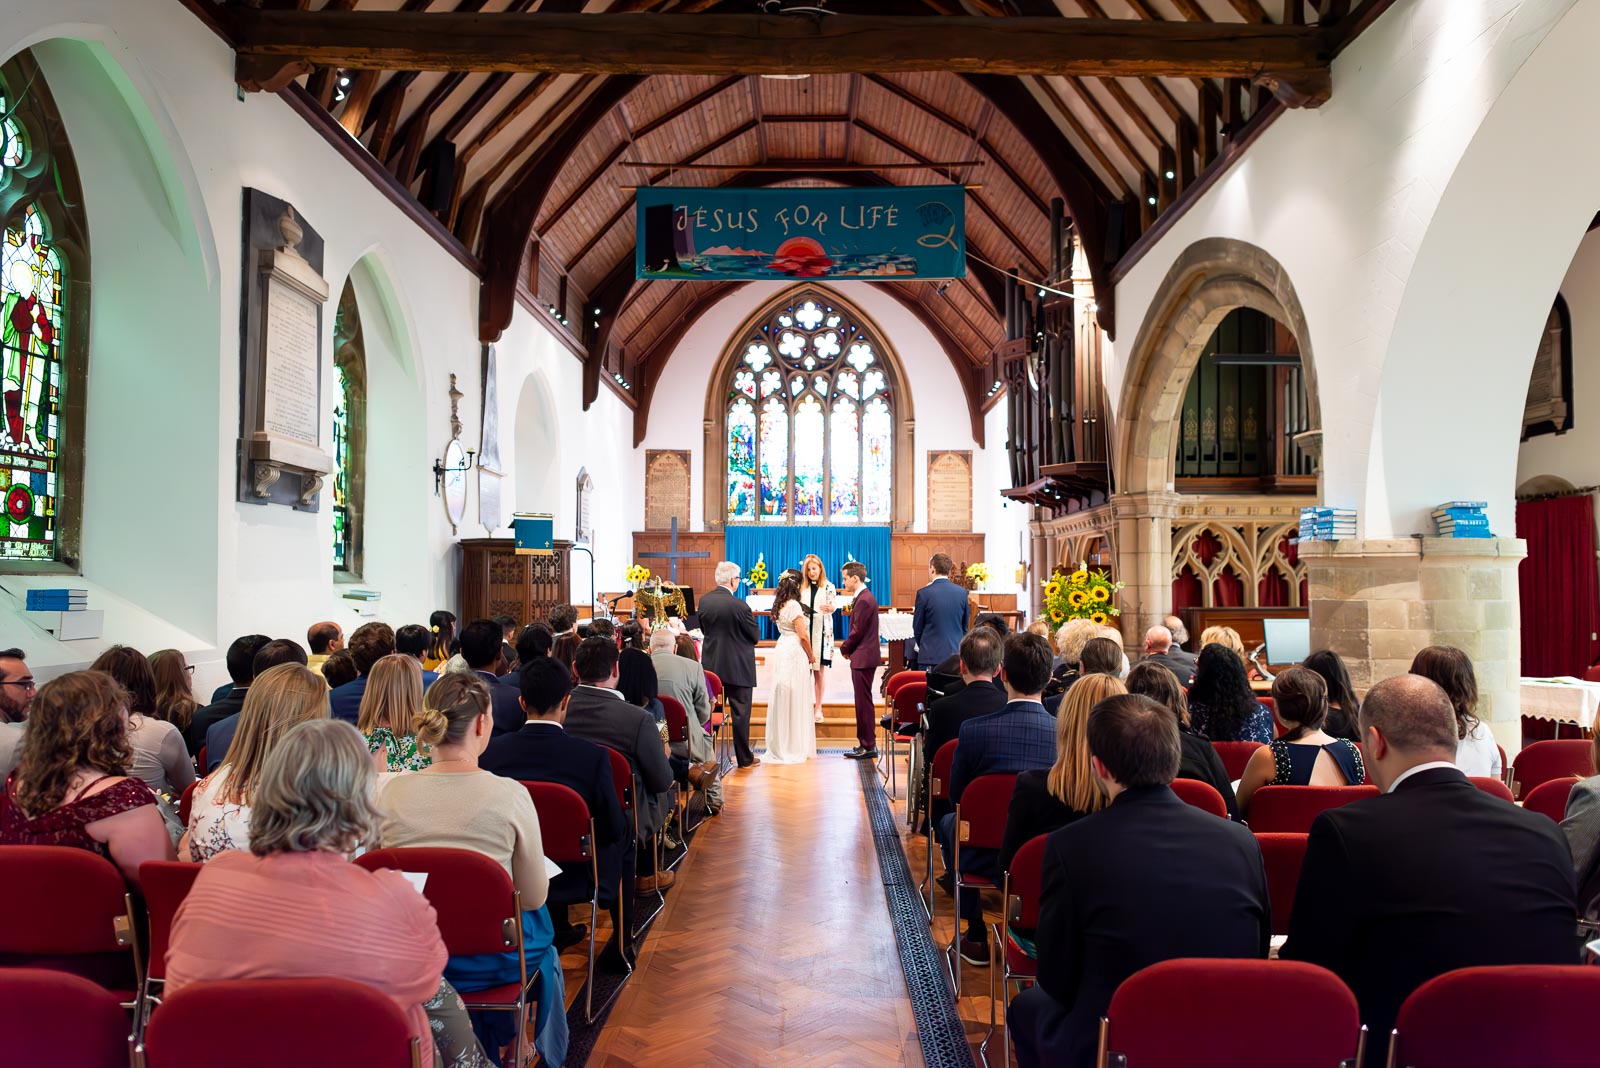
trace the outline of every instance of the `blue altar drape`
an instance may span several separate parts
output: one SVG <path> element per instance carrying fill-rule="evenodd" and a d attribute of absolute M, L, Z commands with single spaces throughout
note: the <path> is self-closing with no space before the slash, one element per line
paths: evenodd
<path fill-rule="evenodd" d="M 775 585 L 779 574 L 787 567 L 798 568 L 806 555 L 814 553 L 822 560 L 829 580 L 842 590 L 841 567 L 852 557 L 865 565 L 868 573 L 868 584 L 880 601 L 886 603 L 891 564 L 891 528 L 887 526 L 831 526 L 742 524 L 725 527 L 725 548 L 727 559 L 740 565 L 747 573 L 763 555 L 769 575 L 769 585 Z M 834 630 L 836 637 L 842 638 L 848 634 L 848 625 L 841 613 L 835 613 Z M 763 638 L 771 639 L 777 636 L 769 620 L 762 619 Z"/>

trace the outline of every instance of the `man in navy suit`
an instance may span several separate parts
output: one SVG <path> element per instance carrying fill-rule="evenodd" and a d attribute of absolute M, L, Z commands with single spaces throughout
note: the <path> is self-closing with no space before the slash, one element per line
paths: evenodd
<path fill-rule="evenodd" d="M 632 855 L 630 826 L 625 823 L 611 773 L 610 758 L 602 746 L 566 733 L 564 724 L 573 683 L 570 672 L 555 659 L 541 657 L 523 665 L 520 677 L 520 703 L 525 712 L 525 724 L 515 732 L 495 735 L 480 758 L 479 768 L 513 779 L 566 785 L 584 798 L 596 826 L 601 904 L 611 909 L 614 932 L 627 930 L 619 915 L 619 888 L 632 882 L 632 872 L 625 870 Z M 568 905 L 589 900 L 591 879 L 582 868 L 564 871 L 551 882 L 548 904 L 557 944 L 564 947 L 584 939 L 588 931 L 569 922 Z M 613 967 L 621 963 L 621 954 L 632 949 L 613 943 L 601 960 Z M 497 642 L 500 630 L 491 622 Z"/>
<path fill-rule="evenodd" d="M 484 682 L 491 696 L 493 727 L 493 737 L 519 731 L 526 720 L 517 692 L 498 683 L 498 672 L 504 668 L 503 631 L 498 623 L 489 619 L 480 619 L 467 623 L 460 635 L 461 655 L 477 677 Z"/>
<path fill-rule="evenodd" d="M 395 633 L 389 625 L 379 622 L 370 622 L 358 628 L 352 634 L 347 645 L 360 673 L 356 679 L 333 689 L 330 693 L 330 713 L 332 718 L 356 724 L 369 673 L 378 660 L 396 652 Z M 422 675 L 424 691 L 439 677 L 436 673 L 423 669 Z"/>
<path fill-rule="evenodd" d="M 948 554 L 938 553 L 931 558 L 929 565 L 931 580 L 916 593 L 913 622 L 916 670 L 932 671 L 944 660 L 957 654 L 960 641 L 968 629 L 969 607 L 967 591 L 950 580 L 953 564 Z"/>
<path fill-rule="evenodd" d="M 959 728 L 949 791 L 952 806 L 958 804 L 967 784 L 981 776 L 1050 768 L 1056 759 L 1056 719 L 1045 712 L 1040 695 L 1050 675 L 1053 652 L 1044 637 L 1024 632 L 1007 638 L 1001 665 L 1009 702 L 997 712 L 967 720 Z M 958 946 L 962 958 L 977 967 L 989 966 L 990 960 L 980 894 L 975 891 L 960 896 L 960 916 L 966 921 L 967 933 Z M 940 883 L 949 894 L 954 892 L 953 859 L 956 814 L 953 810 L 940 819 L 937 826 L 946 872 Z M 962 872 L 994 878 L 997 852 L 993 850 L 963 849 Z"/>
<path fill-rule="evenodd" d="M 257 650 L 251 662 L 251 680 L 274 666 L 291 663 L 308 666 L 308 655 L 299 644 L 289 639 L 277 639 L 268 642 Z M 203 747 L 206 751 L 206 766 L 202 772 L 209 775 L 224 761 L 238 728 L 240 713 L 236 712 L 210 726 L 205 735 Z M 248 687 L 239 688 L 239 706 L 242 711 L 244 692 Z"/>
<path fill-rule="evenodd" d="M 858 561 L 849 561 L 842 567 L 844 590 L 854 596 L 849 615 L 850 623 L 849 633 L 840 646 L 840 651 L 850 658 L 853 686 L 858 746 L 844 754 L 848 759 L 876 759 L 876 707 L 872 693 L 872 685 L 881 661 L 879 630 L 879 605 L 866 585 L 867 573 L 865 566 Z"/>

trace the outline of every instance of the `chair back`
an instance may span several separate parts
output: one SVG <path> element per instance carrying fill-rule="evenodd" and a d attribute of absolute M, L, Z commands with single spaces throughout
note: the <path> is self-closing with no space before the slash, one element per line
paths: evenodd
<path fill-rule="evenodd" d="M 167 996 L 152 1016 L 145 1037 L 145 1068 L 186 1068 L 225 1061 L 229 1068 L 266 1068 L 292 1063 L 297 1068 L 348 1068 L 349 1064 L 382 1068 L 417 1065 L 420 1053 L 400 1006 L 372 986 L 342 978 L 303 978 L 213 981 L 188 985 Z"/>
<path fill-rule="evenodd" d="M 884 686 L 884 692 L 887 698 L 892 702 L 901 687 L 913 681 L 926 681 L 926 672 L 914 670 L 903 670 L 888 678 Z"/>
<path fill-rule="evenodd" d="M 1002 843 L 1006 820 L 1017 777 L 1015 773 L 982 775 L 967 784 L 957 805 L 957 832 L 962 844 L 974 848 L 999 849 Z"/>
<path fill-rule="evenodd" d="M 714 706 L 720 704 L 723 697 L 723 683 L 719 676 L 715 673 L 708 670 L 704 672 L 708 693 Z"/>
<path fill-rule="evenodd" d="M 1481 1068 L 1492 1065 L 1574 1065 L 1593 1062 L 1593 1024 L 1588 1014 L 1600 1000 L 1600 968 L 1590 966 L 1514 965 L 1460 969 L 1435 977 L 1414 990 L 1399 1009 L 1390 1062 L 1404 1068 Z"/>
<path fill-rule="evenodd" d="M 668 726 L 668 740 L 673 743 L 686 743 L 688 727 L 687 713 L 683 705 L 675 698 L 665 695 L 657 695 L 665 711 L 665 720 Z"/>
<path fill-rule="evenodd" d="M 1203 781 L 1178 777 L 1172 781 L 1171 788 L 1177 796 L 1187 804 L 1222 818 L 1227 819 L 1227 810 L 1224 798 L 1212 785 Z"/>
<path fill-rule="evenodd" d="M 167 861 L 149 861 L 140 865 L 139 876 L 149 922 L 147 971 L 150 978 L 162 981 L 165 977 L 165 956 L 176 911 L 186 897 L 202 867 L 199 863 Z"/>
<path fill-rule="evenodd" d="M 140 965 L 131 898 L 121 872 L 109 860 L 86 850 L 71 847 L 0 845 L 0 886 L 5 886 L 8 897 L 5 909 L 0 909 L 0 954 L 9 955 L 8 965 L 36 965 L 77 972 L 79 965 L 98 973 L 108 970 L 103 966 L 131 951 L 136 973 Z"/>
<path fill-rule="evenodd" d="M 1037 929 L 1042 885 L 1042 866 L 1048 835 L 1038 835 L 1024 843 L 1014 855 L 1006 874 L 1006 923 L 1025 930 Z"/>
<path fill-rule="evenodd" d="M 1186 958 L 1163 961 L 1135 973 L 1118 986 L 1101 1025 L 1101 1065 L 1113 1051 L 1132 1068 L 1279 1068 L 1287 1064 L 1333 1068 L 1360 1052 L 1363 1035 L 1356 998 L 1333 972 L 1301 961 Z M 1238 1005 L 1249 1005 L 1256 1026 L 1239 1026 Z"/>
<path fill-rule="evenodd" d="M 1511 790 L 1502 780 L 1487 776 L 1472 776 L 1468 778 L 1476 787 L 1484 792 L 1508 802 L 1513 802 L 1514 798 Z"/>
<path fill-rule="evenodd" d="M 197 779 L 185 788 L 180 797 L 178 809 L 178 815 L 180 821 L 186 829 L 189 823 L 194 795 L 200 783 L 201 779 Z"/>
<path fill-rule="evenodd" d="M 1251 797 L 1246 821 L 1252 831 L 1259 833 L 1307 833 L 1317 815 L 1326 810 L 1379 795 L 1379 790 L 1375 785 L 1317 786 L 1280 786 L 1263 786 Z"/>
<path fill-rule="evenodd" d="M 934 756 L 931 768 L 930 798 L 940 800 L 948 800 L 951 771 L 953 766 L 953 759 L 958 741 L 953 739 L 942 744 Z"/>
<path fill-rule="evenodd" d="M 1565 818 L 1566 806 L 1573 786 L 1581 780 L 1575 776 L 1567 776 L 1545 781 L 1525 795 L 1523 806 L 1526 810 L 1540 813 L 1559 823 Z"/>
<path fill-rule="evenodd" d="M 1519 800 L 1525 800 L 1529 792 L 1541 784 L 1550 780 L 1570 776 L 1587 777 L 1595 774 L 1592 756 L 1592 742 L 1586 739 L 1548 739 L 1535 742 L 1520 751 L 1513 766 L 1514 790 Z"/>
<path fill-rule="evenodd" d="M 204 744 L 202 744 L 195 758 L 196 765 L 198 774 L 203 777 L 208 773 L 208 747 Z"/>
<path fill-rule="evenodd" d="M 901 686 L 894 699 L 895 722 L 898 727 L 919 723 L 925 710 L 928 688 L 925 681 L 911 681 Z"/>
<path fill-rule="evenodd" d="M 127 1068 L 129 1018 L 114 995 L 97 984 L 75 975 L 44 969 L 0 968 L 0 1063 L 18 1066 L 49 1066 L 53 1068 Z"/>
<path fill-rule="evenodd" d="M 1251 741 L 1213 741 L 1212 744 L 1219 756 L 1229 779 L 1236 782 L 1240 779 L 1251 756 L 1257 749 L 1264 748 L 1262 743 Z"/>
<path fill-rule="evenodd" d="M 621 808 L 626 813 L 634 809 L 634 779 L 632 766 L 625 755 L 613 748 L 602 746 L 608 757 L 613 782 Z"/>
<path fill-rule="evenodd" d="M 1600 682 L 1600 664 L 1595 664 L 1585 669 L 1583 676 L 1583 681 L 1588 682 Z"/>
<path fill-rule="evenodd" d="M 427 875 L 422 891 L 435 911 L 439 932 L 451 957 L 514 951 L 521 938 L 521 907 L 510 876 L 500 864 L 482 853 L 467 849 L 420 847 L 380 849 L 363 854 L 354 863 L 370 871 L 389 869 Z"/>
<path fill-rule="evenodd" d="M 559 865 L 588 867 L 595 859 L 595 843 L 592 817 L 583 798 L 569 787 L 562 784 L 524 781 L 523 785 L 532 797 L 539 819 L 543 849 L 546 856 Z"/>
<path fill-rule="evenodd" d="M 1307 847 L 1308 833 L 1257 833 L 1255 837 L 1262 854 L 1267 883 L 1271 912 L 1271 930 L 1273 935 L 1287 935 L 1300 873 Z"/>

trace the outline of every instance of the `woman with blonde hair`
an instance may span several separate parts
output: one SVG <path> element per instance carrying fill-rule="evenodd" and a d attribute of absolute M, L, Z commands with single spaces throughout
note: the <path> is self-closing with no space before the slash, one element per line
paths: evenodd
<path fill-rule="evenodd" d="M 417 743 L 413 723 L 423 707 L 422 667 L 414 658 L 399 654 L 391 654 L 378 660 L 371 669 L 359 708 L 357 728 L 366 739 L 379 772 L 417 771 L 427 767 L 430 761 L 429 747 Z"/>
<path fill-rule="evenodd" d="M 1215 625 L 1205 628 L 1201 633 L 1200 646 L 1202 650 L 1208 645 L 1219 644 L 1232 651 L 1242 662 L 1246 661 L 1246 652 L 1240 635 L 1234 628 L 1222 625 Z"/>
<path fill-rule="evenodd" d="M 544 1063 L 558 1068 L 565 1061 L 568 1034 L 562 1006 L 564 984 L 547 904 L 549 881 L 544 862 L 538 814 L 526 789 L 519 782 L 480 769 L 479 762 L 494 728 L 490 691 L 477 676 L 446 673 L 429 687 L 412 727 L 420 744 L 432 749 L 431 765 L 416 774 L 393 777 L 382 790 L 381 803 L 385 811 L 379 841 L 383 848 L 447 848 L 472 850 L 490 858 L 506 870 L 520 896 L 524 954 L 530 975 L 536 968 L 541 975 L 535 1045 Z M 521 981 L 518 955 L 514 952 L 451 958 L 443 973 L 458 992 L 470 993 Z M 500 1049 L 515 1037 L 515 1020 L 504 1013 L 481 1013 L 474 1023 L 487 1048 Z"/>
<path fill-rule="evenodd" d="M 292 727 L 305 722 L 329 717 L 328 686 L 322 674 L 297 663 L 276 665 L 255 677 L 248 690 L 235 734 L 222 764 L 196 786 L 187 829 L 179 844 L 180 860 L 205 862 L 223 851 L 250 849 L 252 806 L 262 767 Z"/>
<path fill-rule="evenodd" d="M 1051 768 L 1023 771 L 1017 777 L 999 853 L 998 872 L 1007 870 L 1017 850 L 1033 837 L 1051 832 L 1104 808 L 1108 802 L 1091 770 L 1087 736 L 1088 715 L 1101 700 L 1129 692 L 1120 680 L 1108 674 L 1094 673 L 1080 678 L 1062 698 L 1057 714 L 1056 741 L 1057 760 Z"/>
<path fill-rule="evenodd" d="M 836 589 L 828 579 L 821 558 L 814 554 L 808 554 L 802 563 L 798 602 L 804 610 L 811 655 L 811 668 L 814 691 L 814 720 L 819 723 L 823 721 L 823 699 L 826 670 L 831 665 L 833 652 L 833 612 L 835 608 Z"/>

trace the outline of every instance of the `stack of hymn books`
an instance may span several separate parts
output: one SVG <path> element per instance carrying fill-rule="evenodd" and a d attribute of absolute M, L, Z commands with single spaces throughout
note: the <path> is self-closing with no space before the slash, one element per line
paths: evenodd
<path fill-rule="evenodd" d="M 1308 507 L 1301 509 L 1298 541 L 1337 541 L 1354 538 L 1356 534 L 1356 510 L 1347 508 Z"/>
<path fill-rule="evenodd" d="M 26 610 L 31 611 L 66 612 L 83 611 L 87 610 L 88 590 L 60 588 L 31 588 L 26 591 Z"/>
<path fill-rule="evenodd" d="M 1438 536 L 1445 538 L 1487 538 L 1492 537 L 1486 512 L 1487 502 L 1479 501 L 1452 501 L 1441 505 L 1433 510 L 1431 514 L 1436 524 Z"/>

